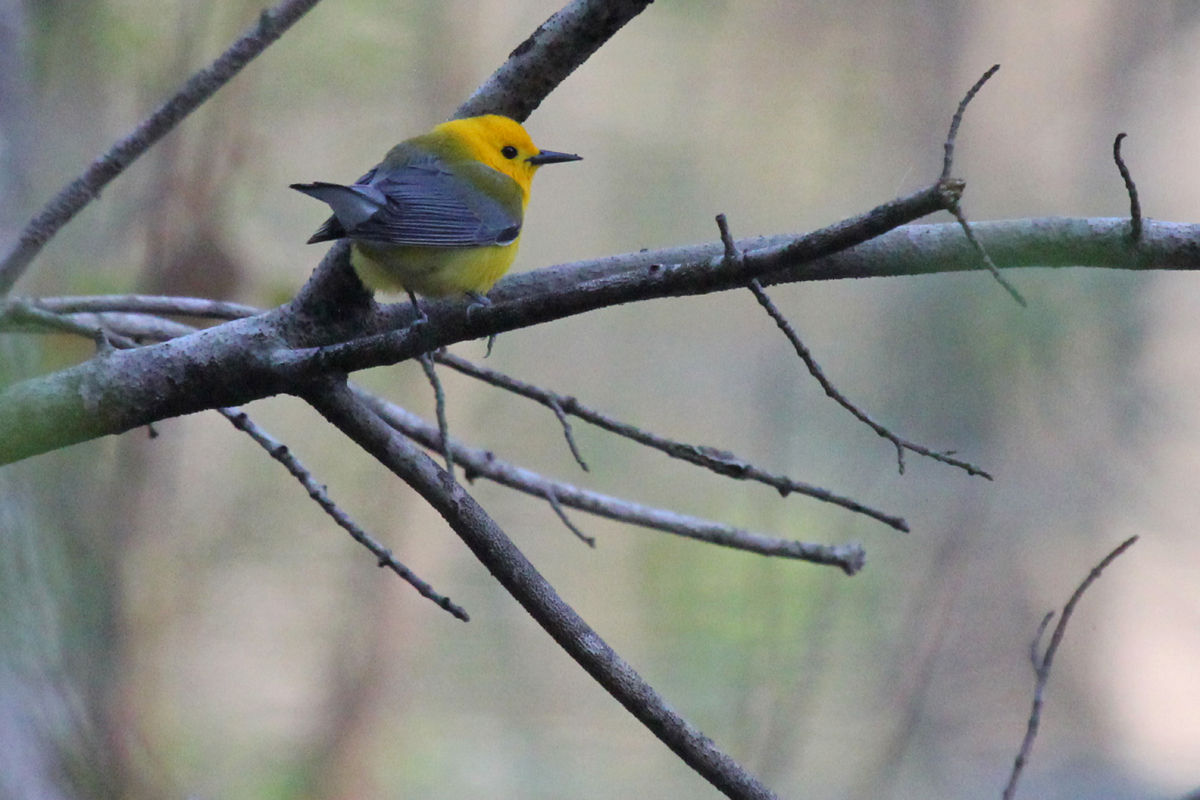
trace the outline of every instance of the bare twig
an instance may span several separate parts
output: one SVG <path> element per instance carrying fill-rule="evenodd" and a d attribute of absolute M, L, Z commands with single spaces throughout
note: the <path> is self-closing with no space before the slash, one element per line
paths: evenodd
<path fill-rule="evenodd" d="M 1099 578 L 1104 569 L 1136 542 L 1139 537 L 1134 535 L 1120 544 L 1090 571 L 1088 575 L 1076 589 L 1063 609 L 1045 652 L 1042 656 L 1038 656 L 1038 644 L 1053 615 L 1053 611 L 1046 615 L 1040 624 L 1031 649 L 1031 658 L 1036 678 L 1031 714 L 1028 720 L 1026 733 L 1014 762 L 1014 766 L 1002 796 L 1003 800 L 1011 800 L 1015 794 L 1020 775 L 1029 757 L 1039 729 L 1044 691 L 1050 676 L 1053 659 L 1063 639 L 1068 622 L 1083 593 Z"/>
<path fill-rule="evenodd" d="M 983 477 L 992 480 L 992 475 L 971 463 L 954 458 L 946 452 L 937 452 L 898 436 L 882 425 L 878 423 L 843 396 L 827 378 L 811 353 L 799 338 L 786 318 L 765 293 L 757 279 L 752 279 L 749 286 L 758 301 L 789 340 L 811 374 L 819 383 L 827 395 L 874 431 L 878 435 L 892 443 L 897 452 L 899 472 L 904 473 L 904 451 L 908 450 L 931 459 L 962 469 L 970 475 Z"/>
<path fill-rule="evenodd" d="M 966 109 L 971 101 L 993 75 L 1000 69 L 1000 65 L 996 64 L 986 71 L 968 91 L 961 101 L 953 117 L 944 146 L 944 156 L 943 169 L 940 178 L 943 182 L 950 179 L 953 166 L 953 157 L 957 134 Z"/>
<path fill-rule="evenodd" d="M 287 446 L 277 440 L 252 421 L 245 412 L 235 408 L 220 408 L 216 410 L 239 430 L 247 434 L 273 458 L 283 465 L 301 484 L 316 503 L 340 526 L 375 556 L 380 567 L 387 567 L 415 588 L 420 594 L 462 621 L 469 621 L 469 616 L 465 610 L 437 592 L 428 584 L 395 558 L 391 552 L 362 529 L 330 498 L 326 487 L 318 483 L 309 470 L 295 457 Z"/>
<path fill-rule="evenodd" d="M 540 499 L 546 499 L 551 492 L 561 505 L 621 522 L 666 532 L 700 541 L 767 556 L 789 558 L 838 567 L 851 576 L 865 565 L 865 554 L 861 546 L 855 544 L 832 546 L 807 543 L 773 537 L 694 517 L 650 507 L 587 490 L 562 482 L 550 480 L 536 473 L 504 462 L 490 452 L 469 447 L 451 440 L 455 461 L 462 466 L 468 481 L 483 477 Z M 414 414 L 351 385 L 351 392 L 389 425 L 429 450 L 441 451 L 442 445 L 437 428 Z"/>
<path fill-rule="evenodd" d="M 283 0 L 275 6 L 262 12 L 256 25 L 246 32 L 209 66 L 193 75 L 173 97 L 157 109 L 104 155 L 92 163 L 84 173 L 59 192 L 25 227 L 14 246 L 0 262 L 0 296 L 6 295 L 44 245 L 69 221 L 135 160 L 241 71 L 243 67 L 275 41 L 320 0 Z"/>
<path fill-rule="evenodd" d="M 38 306 L 59 314 L 92 312 L 90 313 L 117 312 L 195 317 L 227 320 L 243 318 L 262 313 L 262 309 L 243 304 L 199 298 L 130 294 L 120 295 L 80 296 L 76 297 L 66 296 L 39 298 L 35 301 Z"/>
<path fill-rule="evenodd" d="M 443 453 L 446 472 L 450 479 L 454 480 L 454 465 L 452 452 L 447 444 L 450 440 L 449 435 L 449 429 L 446 412 L 446 404 L 444 390 L 435 370 L 433 361 L 429 353 L 423 353 L 418 359 L 435 394 L 435 412 L 441 439 L 443 443 Z M 413 297 L 413 303 L 417 302 Z"/>
<path fill-rule="evenodd" d="M 1131 223 L 1130 238 L 1135 244 L 1142 238 L 1142 218 L 1137 189 L 1130 172 L 1125 163 L 1121 154 L 1121 142 L 1128 135 L 1122 132 L 1116 136 L 1113 147 L 1113 156 L 1128 193 L 1131 209 L 1130 215 Z"/>
<path fill-rule="evenodd" d="M 819 383 L 827 395 L 882 437 L 891 442 L 896 449 L 899 471 L 903 474 L 905 469 L 904 452 L 908 450 L 941 462 L 961 468 L 969 474 L 992 479 L 988 473 L 973 465 L 953 458 L 945 453 L 939 453 L 901 438 L 882 425 L 878 423 L 852 403 L 832 384 L 786 318 L 770 299 L 757 278 L 752 278 L 747 284 L 757 300 L 789 340 L 811 374 Z M 725 259 L 731 262 L 740 258 L 724 214 L 718 214 L 716 220 L 724 247 Z"/>
<path fill-rule="evenodd" d="M 822 488 L 786 477 L 767 472 L 729 452 L 710 447 L 682 443 L 647 432 L 583 405 L 574 397 L 557 394 L 466 360 L 442 349 L 433 355 L 436 361 L 468 375 L 552 408 L 556 405 L 565 412 L 605 430 L 662 452 L 673 458 L 685 461 L 730 478 L 755 481 L 773 487 L 784 497 L 793 493 L 808 496 L 868 516 L 903 532 L 908 532 L 909 527 L 903 518 L 888 514 Z"/>
<path fill-rule="evenodd" d="M 1027 302 L 1014 285 L 1004 278 L 999 269 L 974 233 L 970 224 L 962 211 L 960 203 L 956 202 L 948 209 L 958 222 L 972 247 L 978 252 L 985 266 L 995 279 L 1021 307 L 1027 307 Z"/>
<path fill-rule="evenodd" d="M 595 537 L 588 536 L 581 531 L 568 517 L 559 500 L 556 492 L 551 482 L 546 483 L 545 498 L 565 526 L 581 540 L 593 548 L 597 547 Z"/>
<path fill-rule="evenodd" d="M 996 280 L 1021 307 L 1027 305 L 1025 300 L 1012 284 L 1003 277 L 992 259 L 975 236 L 961 208 L 961 196 L 947 196 L 946 210 L 953 214 L 965 233 L 971 245 L 979 254 L 985 266 Z M 957 134 L 968 105 L 985 84 L 999 69 L 1000 65 L 996 64 L 986 71 L 968 91 L 960 103 L 953 117 L 944 147 L 943 169 L 940 180 L 945 182 L 950 180 Z"/>
<path fill-rule="evenodd" d="M 589 472 L 588 464 L 585 462 L 574 438 L 572 427 L 560 402 L 556 398 L 552 397 L 548 400 L 548 405 L 555 414 L 561 426 L 569 448 L 576 462 L 584 472 Z"/>
<path fill-rule="evenodd" d="M 19 325 L 26 324 L 40 329 L 61 332 L 91 339 L 96 343 L 98 355 L 103 355 L 114 347 L 111 333 L 96 325 L 91 325 L 70 316 L 61 315 L 41 308 L 33 301 L 6 301 L 3 307 L 2 317 Z M 130 340 L 126 345 L 130 347 L 137 346 Z"/>

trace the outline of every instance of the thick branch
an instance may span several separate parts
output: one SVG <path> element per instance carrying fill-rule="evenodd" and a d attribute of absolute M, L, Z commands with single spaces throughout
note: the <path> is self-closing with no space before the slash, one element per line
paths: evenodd
<path fill-rule="evenodd" d="M 455 118 L 462 118 L 490 113 L 501 114 L 523 122 L 557 86 L 627 23 L 645 9 L 654 0 L 576 0 L 552 16 L 511 53 L 509 59 L 456 111 Z"/>
<path fill-rule="evenodd" d="M 806 236 L 747 239 L 735 243 L 745 254 L 746 270 L 740 271 L 724 263 L 722 243 L 647 252 L 554 267 L 504 278 L 489 294 L 492 304 L 468 309 L 469 301 L 429 302 L 430 325 L 420 332 L 400 329 L 412 313 L 407 303 L 383 307 L 359 317 L 331 316 L 329 325 L 316 325 L 290 305 L 257 317 L 226 323 L 170 342 L 115 354 L 9 387 L 0 397 L 0 463 L 6 463 L 106 434 L 118 433 L 164 418 L 222 406 L 240 405 L 275 394 L 291 392 L 317 375 L 395 363 L 435 347 L 537 324 L 616 304 L 660 297 L 700 294 L 744 287 L 748 274 L 758 274 L 764 284 L 833 279 L 909 275 L 979 270 L 977 255 L 956 224 L 906 226 L 831 256 L 828 251 L 846 234 L 842 225 Z M 1112 268 L 1190 270 L 1200 268 L 1200 226 L 1147 220 L 1137 248 L 1128 245 L 1128 219 L 1054 219 L 977 223 L 974 230 L 1001 266 L 1079 266 Z M 364 330 L 374 334 L 332 347 L 320 346 Z"/>
<path fill-rule="evenodd" d="M 705 736 L 670 709 L 649 685 L 570 607 L 469 494 L 414 445 L 403 438 L 355 398 L 344 384 L 325 383 L 304 397 L 333 424 L 411 486 L 434 507 L 498 581 L 578 664 L 686 763 L 730 798 L 766 800 L 776 797 Z"/>

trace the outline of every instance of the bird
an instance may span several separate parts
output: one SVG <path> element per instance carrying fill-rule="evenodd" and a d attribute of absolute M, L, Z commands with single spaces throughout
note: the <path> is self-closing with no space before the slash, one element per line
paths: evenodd
<path fill-rule="evenodd" d="M 291 188 L 329 204 L 334 214 L 307 240 L 309 244 L 346 238 L 351 241 L 351 265 L 369 291 L 406 291 L 416 311 L 424 317 L 415 295 L 433 298 L 466 295 L 487 304 L 486 293 L 510 268 L 516 256 L 533 176 L 542 165 L 581 160 L 580 155 L 539 149 L 519 122 L 504 116 L 492 114 L 446 121 L 426 134 L 407 139 L 391 149 L 380 163 L 352 185 L 321 182 L 290 184 Z"/>

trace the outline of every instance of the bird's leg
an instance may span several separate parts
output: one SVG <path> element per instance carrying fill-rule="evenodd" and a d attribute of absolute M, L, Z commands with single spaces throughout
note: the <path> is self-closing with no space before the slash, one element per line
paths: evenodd
<path fill-rule="evenodd" d="M 492 301 L 484 295 L 475 291 L 469 291 L 465 293 L 472 301 L 467 310 L 468 321 L 472 311 L 479 306 L 487 307 L 492 305 Z M 498 334 L 491 334 L 488 338 L 486 353 L 485 358 L 490 356 Z"/>
<path fill-rule="evenodd" d="M 411 290 L 405 290 L 416 313 L 416 320 L 426 322 L 428 318 L 424 310 L 421 306 L 415 293 Z"/>

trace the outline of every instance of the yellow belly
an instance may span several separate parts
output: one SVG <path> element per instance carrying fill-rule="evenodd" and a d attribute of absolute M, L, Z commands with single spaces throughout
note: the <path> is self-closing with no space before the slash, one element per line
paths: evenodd
<path fill-rule="evenodd" d="M 427 297 L 441 297 L 469 293 L 486 294 L 513 264 L 520 239 L 505 246 L 489 246 L 474 248 L 443 248 L 379 245 L 357 241 L 352 246 L 351 263 L 364 284 L 373 291 L 397 292 L 408 291 Z"/>

